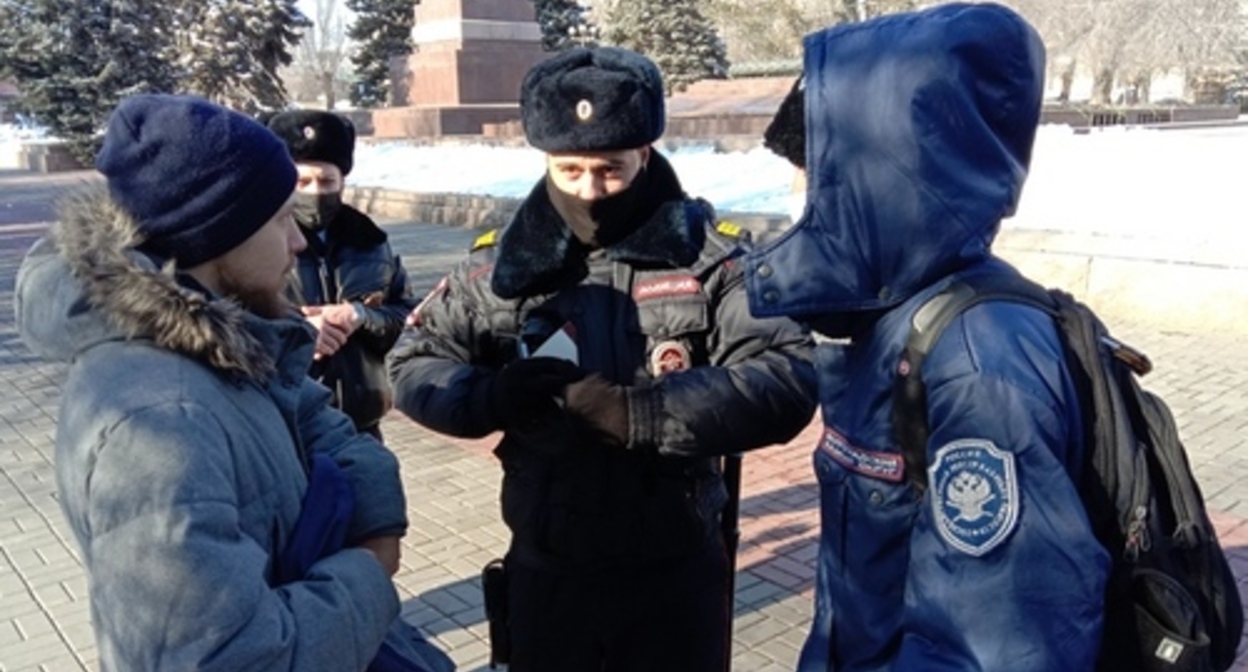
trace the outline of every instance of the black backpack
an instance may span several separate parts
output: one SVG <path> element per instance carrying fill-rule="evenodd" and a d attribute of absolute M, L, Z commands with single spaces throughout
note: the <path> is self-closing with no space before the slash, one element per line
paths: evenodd
<path fill-rule="evenodd" d="M 1097 670 L 1157 672 L 1225 671 L 1232 665 L 1243 630 L 1243 611 L 1235 580 L 1214 532 L 1168 406 L 1159 398 L 1141 389 L 1135 377 L 1151 371 L 1151 363 L 1144 354 L 1113 339 L 1091 309 L 1060 290 L 1049 290 L 1020 277 L 974 276 L 960 279 L 925 302 L 915 314 L 894 385 L 892 423 L 911 482 L 922 492 L 927 488 L 926 450 L 928 435 L 926 392 L 920 373 L 923 362 L 949 322 L 966 309 L 983 301 L 1014 301 L 1052 314 L 1062 339 L 1069 369 L 1079 391 L 1088 448 L 1083 478 L 1078 488 L 1095 534 L 1114 558 L 1106 594 L 1105 628 Z"/>

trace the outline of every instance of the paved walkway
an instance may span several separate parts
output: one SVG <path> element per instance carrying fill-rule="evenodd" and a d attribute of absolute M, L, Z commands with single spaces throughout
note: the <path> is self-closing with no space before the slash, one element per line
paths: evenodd
<path fill-rule="evenodd" d="M 39 361 L 21 344 L 14 329 L 11 305 L 14 276 L 23 251 L 40 235 L 51 212 L 44 201 L 61 187 L 26 175 L 0 172 L 0 672 L 98 670 L 89 621 L 85 580 L 71 536 L 56 502 L 51 446 L 64 367 Z M 404 541 L 403 567 L 395 579 L 404 598 L 404 615 L 443 646 L 465 671 L 486 670 L 486 632 L 478 573 L 484 562 L 503 553 L 507 536 L 498 516 L 497 491 L 501 473 L 489 452 L 491 440 L 458 441 L 430 432 L 394 415 L 382 425 L 388 442 L 401 459 L 413 526 Z M 818 428 L 816 422 L 792 443 L 751 454 L 745 460 L 742 545 L 736 596 L 735 671 L 772 672 L 792 670 L 810 618 L 818 500 L 808 459 Z M 1248 345 L 1221 336 L 1132 330 L 1126 317 L 1115 316 L 1120 336 L 1149 352 L 1159 369 L 1146 382 L 1172 404 L 1224 543 L 1231 553 L 1242 591 L 1248 590 L 1248 406 Z M 462 259 L 475 231 L 402 222 L 387 227 L 422 293 L 458 260 Z M 1241 651 L 1237 672 L 1248 672 L 1248 654 Z"/>

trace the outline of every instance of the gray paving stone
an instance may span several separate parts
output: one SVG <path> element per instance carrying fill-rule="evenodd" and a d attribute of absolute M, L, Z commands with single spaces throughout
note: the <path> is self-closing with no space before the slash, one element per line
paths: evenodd
<path fill-rule="evenodd" d="M 759 652 L 747 649 L 734 654 L 732 660 L 733 669 L 742 671 L 755 670 L 761 670 L 768 666 L 774 665 L 775 661 Z"/>
<path fill-rule="evenodd" d="M 438 634 L 437 638 L 446 645 L 447 648 L 453 651 L 464 647 L 471 644 L 481 644 L 480 640 L 470 632 L 463 629 L 456 624 L 456 626 Z"/>
<path fill-rule="evenodd" d="M 484 563 L 467 560 L 463 557 L 458 557 L 448 561 L 447 566 L 455 576 L 462 578 L 466 578 L 478 576 L 484 564 Z"/>
<path fill-rule="evenodd" d="M 766 617 L 753 624 L 735 631 L 734 641 L 750 648 L 756 648 L 761 644 L 772 639 L 782 632 L 790 629 L 791 625 L 785 624 L 774 618 Z"/>
<path fill-rule="evenodd" d="M 443 614 L 450 615 L 463 612 L 474 606 L 467 603 L 455 596 L 447 592 L 440 591 L 424 592 L 419 599 L 427 603 Z"/>
<path fill-rule="evenodd" d="M 779 637 L 784 633 L 782 631 L 761 642 L 752 649 L 773 661 L 777 664 L 790 670 L 794 669 L 800 656 L 800 647 L 794 647 Z"/>
<path fill-rule="evenodd" d="M 5 666 L 17 669 L 37 666 L 47 660 L 73 655 L 67 643 L 63 641 L 57 632 L 48 632 L 31 639 L 25 639 L 5 648 L 3 654 Z"/>
<path fill-rule="evenodd" d="M 73 655 L 67 653 L 54 659 L 43 662 L 36 665 L 20 669 L 18 672 L 65 672 L 73 670 L 85 670 L 89 668 L 83 666 L 79 660 Z"/>
<path fill-rule="evenodd" d="M 64 581 L 59 581 L 54 584 L 40 588 L 38 587 L 33 588 L 37 600 L 45 609 L 53 610 L 68 604 L 79 601 L 79 599 L 66 589 Z"/>
<path fill-rule="evenodd" d="M 14 619 L 37 613 L 42 613 L 43 609 L 26 590 L 21 591 L 5 592 L 5 601 L 0 602 L 0 622 L 8 622 L 11 626 Z"/>
<path fill-rule="evenodd" d="M 8 647 L 24 641 L 22 633 L 17 627 L 15 619 L 10 619 L 0 623 L 0 649 L 7 649 Z"/>
<path fill-rule="evenodd" d="M 442 613 L 418 600 L 415 600 L 408 603 L 402 612 L 404 620 L 423 630 L 430 630 L 435 623 L 444 623 L 446 620 Z M 411 605 L 419 605 L 412 609 Z"/>
<path fill-rule="evenodd" d="M 65 563 L 38 567 L 25 571 L 22 575 L 28 586 L 34 587 L 53 584 L 82 575 L 83 569 L 77 562 L 71 564 Z"/>
<path fill-rule="evenodd" d="M 746 589 L 737 591 L 736 600 L 739 608 L 743 606 L 748 608 L 760 606 L 778 601 L 788 594 L 788 589 L 768 581 L 761 581 Z"/>
<path fill-rule="evenodd" d="M 33 640 L 50 633 L 57 634 L 57 629 L 47 614 L 41 611 L 17 618 L 12 621 L 13 625 L 18 632 L 20 637 L 24 641 Z"/>
<path fill-rule="evenodd" d="M 749 607 L 744 608 L 738 603 L 734 615 L 734 633 L 741 631 L 767 619 L 767 615 L 761 610 Z"/>
<path fill-rule="evenodd" d="M 446 588 L 447 592 L 462 600 L 467 604 L 473 606 L 482 606 L 484 603 L 484 594 L 478 581 L 460 583 Z"/>
<path fill-rule="evenodd" d="M 81 650 L 94 647 L 94 633 L 88 616 L 80 623 L 73 623 L 66 625 L 62 622 L 62 635 L 67 642 L 76 649 Z M 58 616 L 58 621 L 61 620 Z"/>
<path fill-rule="evenodd" d="M 792 664 L 784 664 L 779 662 L 771 661 L 751 672 L 791 672 L 794 668 L 795 662 Z"/>
<path fill-rule="evenodd" d="M 467 628 L 471 626 L 485 622 L 486 618 L 483 604 L 477 604 L 471 608 L 457 614 L 454 614 L 450 617 L 462 628 Z"/>

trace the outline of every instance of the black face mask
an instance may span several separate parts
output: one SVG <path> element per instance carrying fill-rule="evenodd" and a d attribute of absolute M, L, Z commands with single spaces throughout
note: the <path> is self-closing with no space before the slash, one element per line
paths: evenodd
<path fill-rule="evenodd" d="M 337 216 L 342 204 L 342 193 L 312 194 L 296 194 L 293 214 L 297 223 L 301 226 L 312 231 L 319 231 L 326 227 Z"/>
<path fill-rule="evenodd" d="M 580 241 L 593 248 L 608 247 L 622 240 L 643 224 L 646 214 L 642 207 L 646 202 L 650 181 L 648 172 L 644 166 L 625 190 L 605 197 L 592 200 L 585 200 L 557 189 L 548 177 L 547 182 L 547 192 L 554 208 Z"/>

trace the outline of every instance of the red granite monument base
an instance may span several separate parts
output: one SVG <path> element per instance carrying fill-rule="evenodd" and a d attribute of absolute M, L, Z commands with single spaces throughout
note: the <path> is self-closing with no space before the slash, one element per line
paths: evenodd
<path fill-rule="evenodd" d="M 503 124 L 519 119 L 519 93 L 521 81 L 531 66 L 549 55 L 541 49 L 541 32 L 534 19 L 534 9 L 530 0 L 426 0 L 415 6 L 415 23 L 412 35 L 413 54 L 391 60 L 391 107 L 374 112 L 374 136 L 381 138 L 423 138 L 450 135 L 482 135 L 484 126 Z"/>
<path fill-rule="evenodd" d="M 426 106 L 414 106 L 379 109 L 373 112 L 374 138 L 423 138 L 450 135 L 483 135 L 483 126 L 499 124 L 519 119 L 519 106 L 515 104 L 478 105 Z"/>

